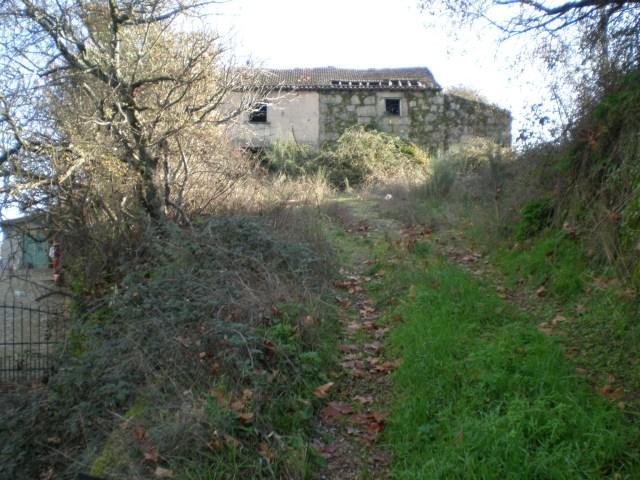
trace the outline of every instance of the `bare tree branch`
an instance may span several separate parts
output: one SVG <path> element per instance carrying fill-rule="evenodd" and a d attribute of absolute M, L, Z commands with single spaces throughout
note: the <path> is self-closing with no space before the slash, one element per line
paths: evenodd
<path fill-rule="evenodd" d="M 203 7 L 220 2 L 212 0 L 110 0 L 106 2 L 67 0 L 3 0 L 0 4 L 0 66 L 7 78 L 0 87 L 0 98 L 12 98 L 12 105 L 4 104 L 0 117 L 0 138 L 7 146 L 0 153 L 0 164 L 11 164 L 12 170 L 48 177 L 59 193 L 65 183 L 95 185 L 90 179 L 93 172 L 124 168 L 130 177 L 140 204 L 153 221 L 162 221 L 169 195 L 163 195 L 158 179 L 166 165 L 181 165 L 181 162 L 160 162 L 165 146 L 175 144 L 182 135 L 197 125 L 218 124 L 239 114 L 253 102 L 249 99 L 233 110 L 220 111 L 227 96 L 239 87 L 242 77 L 223 65 L 218 36 L 204 31 L 181 32 L 172 27 L 180 17 L 199 15 Z M 247 98 L 260 94 L 258 90 L 245 89 Z M 27 190 L 35 188 L 32 181 Z"/>

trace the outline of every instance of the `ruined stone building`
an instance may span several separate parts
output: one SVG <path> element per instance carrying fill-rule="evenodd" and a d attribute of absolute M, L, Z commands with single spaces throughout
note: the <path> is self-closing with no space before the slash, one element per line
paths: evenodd
<path fill-rule="evenodd" d="M 509 112 L 495 106 L 444 93 L 427 67 L 382 69 L 346 69 L 327 67 L 278 70 L 265 70 L 262 83 L 271 92 L 249 112 L 237 120 L 232 128 L 232 135 L 239 143 L 250 146 L 266 146 L 277 140 L 291 140 L 319 147 L 328 142 L 335 141 L 346 128 L 356 125 L 363 125 L 394 134 L 419 144 L 432 151 L 444 150 L 468 137 L 488 137 L 505 146 L 511 146 L 511 117 Z"/>

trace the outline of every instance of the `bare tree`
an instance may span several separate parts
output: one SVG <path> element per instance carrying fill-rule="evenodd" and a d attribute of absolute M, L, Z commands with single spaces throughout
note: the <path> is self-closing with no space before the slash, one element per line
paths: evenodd
<path fill-rule="evenodd" d="M 461 19 L 465 20 L 486 19 L 509 35 L 525 33 L 534 30 L 543 30 L 557 32 L 572 25 L 593 19 L 601 20 L 602 16 L 611 19 L 617 16 L 632 15 L 640 6 L 640 0 L 585 0 L 569 1 L 561 3 L 545 1 L 522 0 L 421 0 L 420 5 L 424 12 L 438 13 L 444 9 L 450 13 L 454 13 Z"/>
<path fill-rule="evenodd" d="M 603 53 L 618 64 L 621 69 L 637 66 L 640 60 L 640 0 L 578 0 L 561 2 L 541 0 L 420 0 L 419 4 L 423 12 L 429 15 L 437 16 L 443 13 L 454 16 L 460 23 L 474 22 L 479 20 L 487 22 L 500 30 L 506 38 L 527 34 L 540 35 L 544 41 L 553 38 L 568 41 L 577 40 L 585 55 L 593 53 L 594 44 L 604 49 L 598 53 Z"/>
<path fill-rule="evenodd" d="M 253 69 L 236 69 L 226 63 L 218 36 L 205 30 L 195 30 L 188 23 L 201 15 L 204 7 L 216 2 L 208 0 L 2 0 L 0 4 L 0 143 L 0 174 L 6 179 L 3 191 L 28 209 L 46 200 L 59 203 L 65 184 L 71 193 L 79 183 L 98 193 L 98 199 L 114 186 L 108 183 L 114 172 L 120 170 L 119 181 L 130 184 L 144 213 L 156 223 L 162 219 L 170 201 L 169 183 L 158 181 L 171 176 L 169 156 L 180 151 L 180 143 L 185 137 L 224 122 L 249 108 L 258 92 L 245 87 L 252 82 Z M 220 108 L 233 90 L 248 92 L 230 108 Z M 101 172 L 103 184 L 91 175 L 97 171 Z"/>

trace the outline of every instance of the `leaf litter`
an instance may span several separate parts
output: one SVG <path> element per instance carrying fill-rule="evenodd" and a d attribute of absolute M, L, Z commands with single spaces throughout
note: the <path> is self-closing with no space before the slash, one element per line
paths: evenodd
<path fill-rule="evenodd" d="M 367 276 L 343 270 L 341 279 L 332 284 L 338 289 L 344 291 L 344 295 L 336 296 L 336 302 L 342 309 L 341 319 L 345 338 L 338 348 L 342 355 L 340 362 L 342 373 L 337 380 L 318 386 L 314 391 L 315 398 L 324 399 L 330 395 L 336 399 L 326 403 L 320 410 L 322 437 L 315 440 L 312 445 L 327 462 L 322 478 L 341 479 L 357 478 L 361 471 L 376 471 L 376 478 L 387 478 L 387 470 L 392 458 L 390 453 L 382 449 L 377 442 L 384 429 L 388 412 L 374 409 L 381 391 L 389 391 L 380 387 L 381 382 L 390 386 L 389 372 L 399 365 L 380 356 L 384 346 L 383 339 L 390 329 L 378 322 L 379 314 L 373 301 L 366 293 L 366 286 L 381 277 L 385 272 Z M 363 270 L 373 262 L 366 260 L 355 267 Z"/>

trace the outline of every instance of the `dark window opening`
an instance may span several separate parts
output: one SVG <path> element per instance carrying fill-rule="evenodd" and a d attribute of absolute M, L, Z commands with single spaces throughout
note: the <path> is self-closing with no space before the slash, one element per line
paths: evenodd
<path fill-rule="evenodd" d="M 394 115 L 400 115 L 400 100 L 398 99 L 385 99 L 385 110 L 387 114 Z"/>
<path fill-rule="evenodd" d="M 253 108 L 249 113 L 249 122 L 254 123 L 263 123 L 267 122 L 267 103 L 263 102 L 258 102 L 260 103 L 255 104 Z"/>

